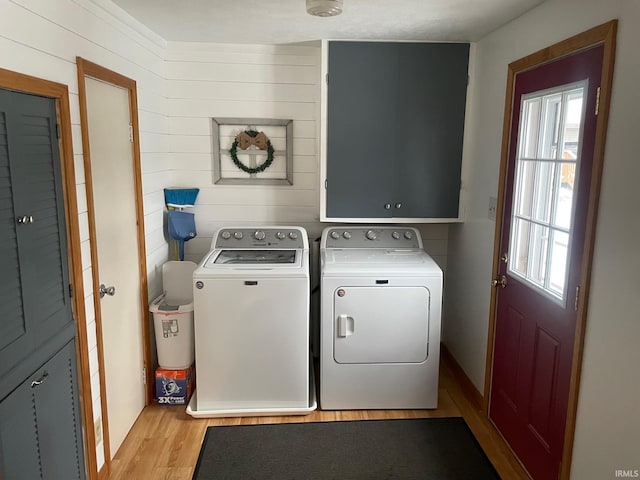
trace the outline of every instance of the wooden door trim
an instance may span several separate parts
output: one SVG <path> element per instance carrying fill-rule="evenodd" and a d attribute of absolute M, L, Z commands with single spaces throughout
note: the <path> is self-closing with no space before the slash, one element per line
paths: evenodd
<path fill-rule="evenodd" d="M 514 100 L 515 75 L 549 62 L 596 45 L 603 45 L 604 49 L 601 84 L 599 110 L 596 126 L 596 135 L 584 245 L 585 246 L 581 262 L 582 271 L 580 280 L 581 290 L 578 306 L 570 384 L 569 399 L 560 476 L 560 480 L 569 480 L 575 430 L 586 320 L 588 311 L 588 302 L 601 182 L 613 76 L 617 29 L 618 21 L 612 20 L 510 63 L 508 67 L 501 151 L 496 219 L 502 218 L 503 213 L 510 139 L 511 119 Z M 490 299 L 490 306 L 483 409 L 488 418 L 491 385 L 495 334 L 495 320 L 497 303 L 496 290 L 493 288 Z M 500 266 L 500 241 L 502 236 L 501 223 L 497 220 L 494 235 L 494 248 L 492 278 L 497 278 Z"/>
<path fill-rule="evenodd" d="M 138 264 L 141 300 L 140 307 L 142 323 L 143 359 L 146 376 L 146 405 L 153 400 L 153 378 L 150 341 L 149 340 L 150 330 L 148 318 L 148 282 L 147 277 L 141 166 L 140 155 L 137 92 L 137 86 L 134 80 L 77 56 L 76 58 L 80 104 L 80 114 L 87 200 L 89 232 L 91 240 L 91 252 L 93 287 L 94 292 L 99 292 L 99 283 L 98 252 L 95 244 L 96 232 L 95 210 L 91 168 L 91 156 L 89 140 L 85 77 L 89 77 L 129 90 L 129 107 L 133 133 L 132 149 L 137 232 Z M 94 301 L 100 379 L 103 426 L 103 439 L 105 455 L 105 469 L 101 474 L 109 474 L 111 459 L 108 425 L 108 415 L 105 395 L 106 391 L 101 311 L 98 302 Z"/>
<path fill-rule="evenodd" d="M 90 480 L 97 478 L 97 464 L 93 423 L 93 410 L 89 366 L 89 351 L 88 347 L 82 263 L 75 169 L 71 128 L 71 121 L 68 86 L 66 85 L 11 71 L 0 68 L 0 88 L 52 98 L 56 103 L 57 119 L 60 130 L 59 142 L 66 226 L 68 243 L 68 257 L 70 272 L 70 279 L 73 289 L 72 308 L 77 330 L 76 345 L 79 384 L 78 389 L 80 399 L 81 419 L 83 431 L 83 443 L 86 473 Z"/>

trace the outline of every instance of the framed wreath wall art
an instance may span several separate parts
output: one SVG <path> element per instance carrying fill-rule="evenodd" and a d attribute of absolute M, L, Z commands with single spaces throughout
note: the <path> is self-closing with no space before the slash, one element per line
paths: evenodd
<path fill-rule="evenodd" d="M 218 184 L 250 184 L 293 185 L 293 120 L 246 118 L 212 118 L 213 160 L 213 183 Z"/>

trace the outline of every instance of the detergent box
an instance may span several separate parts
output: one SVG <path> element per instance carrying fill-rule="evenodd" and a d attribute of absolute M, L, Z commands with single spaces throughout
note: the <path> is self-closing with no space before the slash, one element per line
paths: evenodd
<path fill-rule="evenodd" d="M 186 369 L 169 369 L 157 368 L 155 373 L 156 391 L 156 397 L 159 405 L 187 405 L 189 401 L 194 388 L 194 380 L 195 372 L 193 366 Z"/>

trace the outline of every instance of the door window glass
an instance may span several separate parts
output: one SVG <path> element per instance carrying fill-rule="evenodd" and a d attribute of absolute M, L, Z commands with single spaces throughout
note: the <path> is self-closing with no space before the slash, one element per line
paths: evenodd
<path fill-rule="evenodd" d="M 516 161 L 516 180 L 514 189 L 509 252 L 509 272 L 519 277 L 531 285 L 562 301 L 566 298 L 566 274 L 571 234 L 576 173 L 580 160 L 580 144 L 583 120 L 583 100 L 587 84 L 582 83 L 563 87 L 549 91 L 539 92 L 523 97 L 522 101 Z"/>

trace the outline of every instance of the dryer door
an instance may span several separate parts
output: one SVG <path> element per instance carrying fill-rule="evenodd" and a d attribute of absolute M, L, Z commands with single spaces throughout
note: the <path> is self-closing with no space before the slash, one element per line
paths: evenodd
<path fill-rule="evenodd" d="M 401 287 L 386 286 L 382 287 L 339 287 L 334 292 L 334 358 L 337 363 L 350 364 L 391 363 L 420 363 L 426 361 L 428 354 L 428 339 L 430 292 L 426 287 Z"/>

